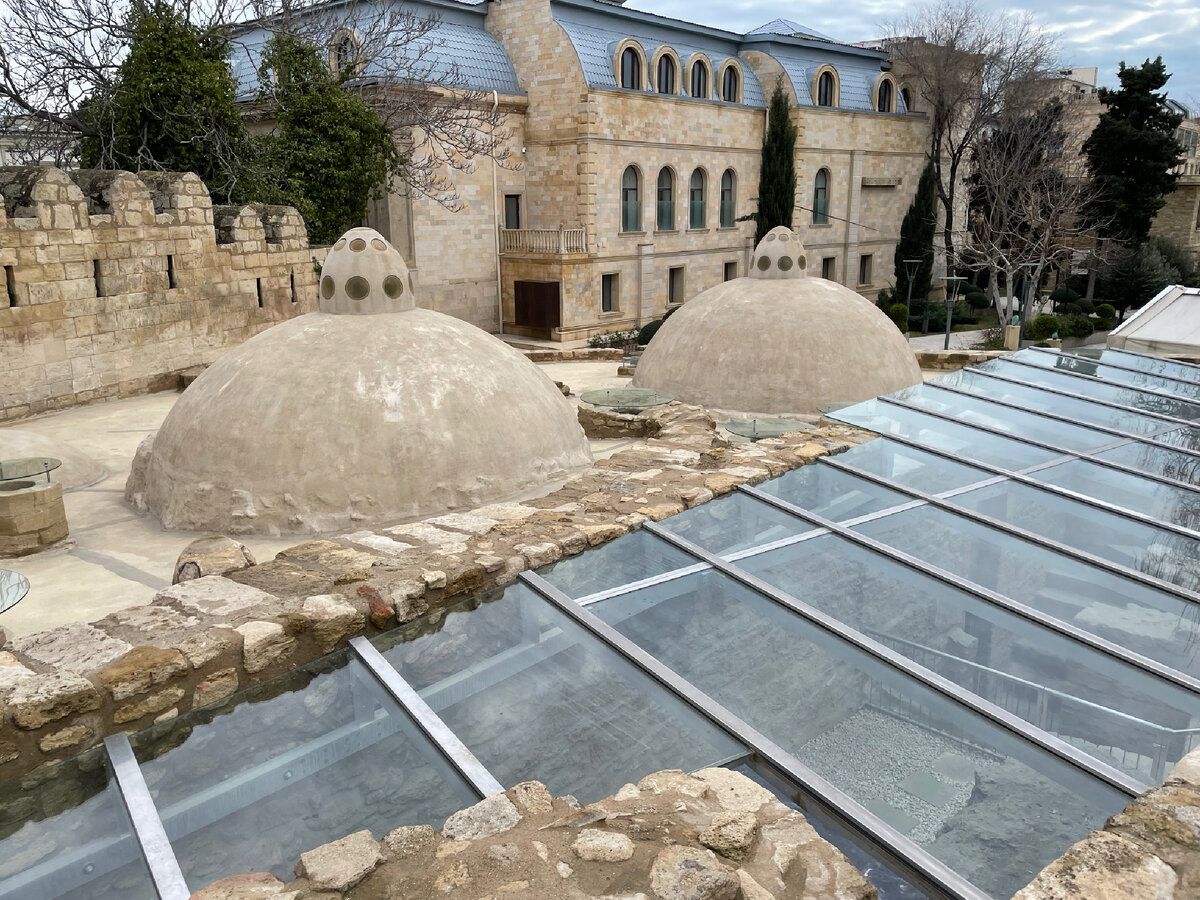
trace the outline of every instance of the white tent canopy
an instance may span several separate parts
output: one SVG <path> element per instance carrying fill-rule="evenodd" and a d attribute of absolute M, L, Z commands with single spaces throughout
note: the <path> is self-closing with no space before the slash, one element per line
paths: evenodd
<path fill-rule="evenodd" d="M 1108 335 L 1106 347 L 1132 351 L 1156 356 L 1189 360 L 1200 360 L 1200 289 L 1175 285 L 1165 289 Z"/>

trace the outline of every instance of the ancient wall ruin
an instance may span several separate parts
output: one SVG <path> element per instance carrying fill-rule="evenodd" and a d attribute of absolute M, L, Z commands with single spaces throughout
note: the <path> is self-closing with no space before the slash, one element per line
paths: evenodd
<path fill-rule="evenodd" d="M 212 362 L 220 354 L 275 323 L 316 309 L 316 263 L 325 252 L 309 250 L 304 223 L 294 208 L 262 205 L 214 206 L 204 184 L 193 174 L 80 170 L 68 172 L 49 167 L 0 167 L 0 267 L 3 271 L 3 292 L 0 296 L 0 422 L 71 405 L 177 386 L 183 370 Z"/>

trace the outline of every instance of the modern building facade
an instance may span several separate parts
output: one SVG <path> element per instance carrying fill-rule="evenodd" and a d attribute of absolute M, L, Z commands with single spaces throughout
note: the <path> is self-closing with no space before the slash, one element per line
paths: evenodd
<path fill-rule="evenodd" d="M 742 35 L 658 16 L 599 0 L 493 0 L 473 5 L 444 0 L 420 0 L 419 5 L 441 19 L 433 34 L 440 52 L 457 63 L 466 87 L 489 93 L 506 117 L 509 163 L 498 165 L 486 157 L 453 177 L 461 208 L 451 212 L 431 199 L 396 190 L 375 204 L 367 220 L 402 251 L 415 276 L 420 302 L 492 330 L 564 341 L 634 327 L 724 280 L 744 275 L 753 239 L 760 158 L 768 95 L 779 80 L 794 108 L 797 185 L 795 223 L 816 272 L 873 298 L 891 280 L 894 245 L 929 145 L 926 117 L 910 110 L 912 92 L 891 73 L 886 51 L 841 43 L 781 18 Z M 253 88 L 253 66 L 243 64 L 238 73 L 244 88 Z M 359 48 L 370 74 L 370 47 Z"/>

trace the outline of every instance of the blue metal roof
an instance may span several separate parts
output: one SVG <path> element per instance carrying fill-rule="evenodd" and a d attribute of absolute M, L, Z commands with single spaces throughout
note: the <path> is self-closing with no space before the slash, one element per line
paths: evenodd
<path fill-rule="evenodd" d="M 811 29 L 792 20 L 783 18 L 777 18 L 748 32 L 747 35 L 772 34 L 800 37 L 815 38 L 836 43 L 835 39 L 815 30 Z"/>

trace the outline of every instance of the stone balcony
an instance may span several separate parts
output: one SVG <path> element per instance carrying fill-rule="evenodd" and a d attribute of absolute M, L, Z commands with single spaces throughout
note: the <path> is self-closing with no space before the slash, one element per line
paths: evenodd
<path fill-rule="evenodd" d="M 574 228 L 540 229 L 501 229 L 501 253 L 512 255 L 553 255 L 584 254 L 588 252 L 588 239 L 586 229 L 582 227 Z"/>

